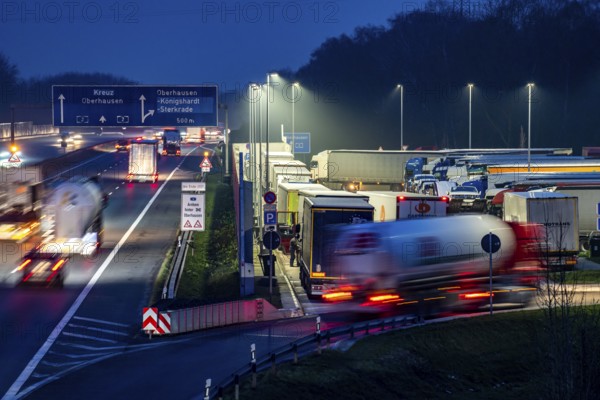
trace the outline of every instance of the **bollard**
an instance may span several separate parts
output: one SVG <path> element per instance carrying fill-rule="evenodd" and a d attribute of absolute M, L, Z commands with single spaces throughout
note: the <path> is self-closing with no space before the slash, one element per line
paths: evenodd
<path fill-rule="evenodd" d="M 297 344 L 293 344 L 294 359 L 293 364 L 296 365 L 298 364 L 298 348 Z"/>
<path fill-rule="evenodd" d="M 276 355 L 273 353 L 270 358 L 271 358 L 271 369 L 274 374 L 276 373 Z"/>
<path fill-rule="evenodd" d="M 318 355 L 321 355 L 322 351 L 321 346 L 321 335 L 319 334 L 317 335 L 318 349 L 317 348 Z"/>
<path fill-rule="evenodd" d="M 253 363 L 251 368 L 252 372 L 252 376 L 251 387 L 253 389 L 255 389 L 257 385 L 257 378 L 256 369 L 257 371 L 256 365 L 257 364 Z"/>
<path fill-rule="evenodd" d="M 239 382 L 240 380 L 239 375 L 236 374 L 234 378 L 234 386 L 235 384 L 234 391 L 234 398 L 235 400 L 239 400 Z"/>
<path fill-rule="evenodd" d="M 212 383 L 211 379 L 206 379 L 205 387 L 205 391 L 204 400 L 210 400 L 210 395 L 211 381 Z"/>

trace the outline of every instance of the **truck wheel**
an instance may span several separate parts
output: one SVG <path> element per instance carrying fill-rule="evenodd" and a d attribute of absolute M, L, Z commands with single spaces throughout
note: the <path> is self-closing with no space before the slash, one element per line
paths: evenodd
<path fill-rule="evenodd" d="M 580 250 L 584 252 L 586 252 L 590 250 L 590 246 L 589 241 L 587 237 L 581 237 L 580 240 Z"/>

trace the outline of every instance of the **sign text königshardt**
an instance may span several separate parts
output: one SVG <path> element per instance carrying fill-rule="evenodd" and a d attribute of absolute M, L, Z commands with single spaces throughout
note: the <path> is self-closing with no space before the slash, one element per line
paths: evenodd
<path fill-rule="evenodd" d="M 195 86 L 94 86 L 54 85 L 53 90 L 53 122 L 55 126 L 121 126 L 216 126 L 218 105 L 217 85 Z"/>

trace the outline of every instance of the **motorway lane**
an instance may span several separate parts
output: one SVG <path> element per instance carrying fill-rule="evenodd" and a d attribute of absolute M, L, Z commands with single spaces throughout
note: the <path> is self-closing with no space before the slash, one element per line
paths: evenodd
<path fill-rule="evenodd" d="M 181 159 L 173 157 L 160 160 L 161 177 L 158 184 L 122 184 L 126 171 L 126 154 L 113 154 L 101 158 L 91 169 L 88 165 L 87 171 L 106 174 L 101 181 L 108 193 L 112 193 L 105 215 L 105 243 L 98 259 L 84 259 L 76 257 L 71 264 L 64 291 L 27 291 L 6 289 L 2 291 L 0 301 L 1 306 L 0 323 L 4 327 L 2 337 L 6 339 L 0 345 L 0 353 L 9 355 L 13 361 L 0 377 L 0 394 L 5 392 L 58 323 L 84 285 L 98 269 L 116 243 Z M 69 329 L 75 329 L 70 337 L 90 341 L 84 337 L 96 337 L 104 340 L 90 340 L 107 345 L 127 343 L 139 328 L 141 306 L 147 301 L 154 275 L 176 233 L 179 210 L 179 190 L 163 190 L 163 197 L 171 193 L 171 198 L 165 197 L 166 202 L 176 204 L 164 206 L 162 196 L 156 203 L 154 213 L 150 210 L 149 215 L 131 235 L 131 241 L 125 243 L 88 298 L 89 304 L 83 303 L 78 323 L 70 323 Z M 31 385 L 52 375 L 57 367 L 61 369 L 73 364 L 62 361 L 43 360 L 40 371 L 36 370 L 27 384 Z M 60 343 L 77 344 L 79 350 L 89 347 L 61 338 Z M 63 349 L 55 352 L 69 355 L 77 361 L 82 354 L 70 354 Z M 199 155 L 187 161 L 197 169 Z M 189 179 L 194 171 L 180 172 L 181 178 Z M 145 220 L 153 221 L 157 225 L 143 224 Z M 36 333 L 24 336 L 23 331 Z M 6 274 L 6 266 L 2 266 L 2 273 Z"/>
<path fill-rule="evenodd" d="M 112 398 L 116 399 L 137 398 L 160 399 L 201 399 L 206 378 L 212 379 L 213 385 L 217 385 L 237 370 L 247 365 L 250 360 L 250 344 L 256 344 L 256 355 L 259 359 L 299 338 L 312 334 L 315 330 L 315 318 L 299 318 L 279 321 L 248 324 L 204 331 L 178 337 L 146 339 L 124 350 L 119 355 L 113 355 L 71 373 L 56 381 L 51 382 L 29 395 L 26 399 L 83 398 L 90 400 Z M 323 321 L 321 329 L 330 329 L 340 324 Z"/>

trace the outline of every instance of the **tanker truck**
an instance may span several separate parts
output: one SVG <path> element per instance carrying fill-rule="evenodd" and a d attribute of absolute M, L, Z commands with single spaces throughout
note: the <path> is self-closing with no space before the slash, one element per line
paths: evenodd
<path fill-rule="evenodd" d="M 102 211 L 107 203 L 107 198 L 102 191 L 98 182 L 92 179 L 77 177 L 59 183 L 49 191 L 43 206 L 42 232 L 44 232 L 44 239 L 40 248 L 40 252 L 51 252 L 65 254 L 72 254 L 93 255 L 101 245 L 103 228 L 102 217 Z"/>
<path fill-rule="evenodd" d="M 489 303 L 491 278 L 493 282 L 493 300 L 498 301 L 525 304 L 534 292 L 541 266 L 535 244 L 539 234 L 537 225 L 511 225 L 495 217 L 484 215 L 463 215 L 442 218 L 431 218 L 340 226 L 330 235 L 329 264 L 335 274 L 342 277 L 336 288 L 323 295 L 324 300 L 354 300 L 365 306 L 394 306 L 427 303 L 427 307 L 448 307 L 479 308 Z M 492 254 L 486 253 L 490 232 L 492 233 Z"/>

